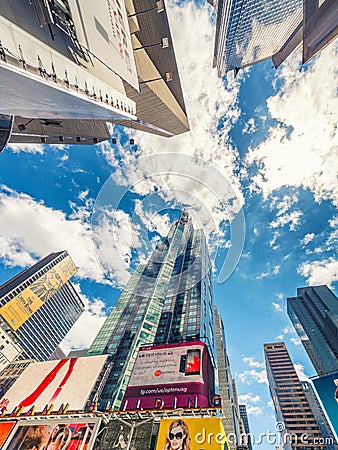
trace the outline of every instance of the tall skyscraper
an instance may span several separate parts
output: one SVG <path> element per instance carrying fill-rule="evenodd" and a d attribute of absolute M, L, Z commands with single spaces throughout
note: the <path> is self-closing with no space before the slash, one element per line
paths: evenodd
<path fill-rule="evenodd" d="M 66 250 L 50 254 L 32 266 L 24 270 L 5 283 L 0 288 L 0 328 L 4 329 L 22 349 L 21 359 L 28 359 L 33 358 L 39 361 L 48 360 L 59 344 L 74 324 L 84 310 L 84 305 L 69 279 L 78 271 Z"/>
<path fill-rule="evenodd" d="M 247 446 L 248 450 L 252 450 L 252 441 L 250 431 L 249 423 L 248 418 L 246 405 L 242 404 L 240 404 L 239 407 L 240 412 L 240 416 L 243 421 L 245 432 L 245 433 L 247 437 Z"/>
<path fill-rule="evenodd" d="M 87 355 L 110 354 L 114 363 L 102 396 L 102 405 L 110 403 L 115 408 L 120 407 L 137 355 L 138 350 L 141 346 L 153 344 L 168 344 L 199 340 L 207 344 L 212 363 L 215 367 L 217 362 L 213 296 L 211 277 L 211 265 L 203 230 L 194 230 L 190 216 L 184 211 L 177 222 L 173 223 L 167 236 L 158 243 L 147 264 L 137 267 L 115 305 L 88 351 Z"/>
<path fill-rule="evenodd" d="M 116 123 L 168 137 L 187 131 L 189 127 L 164 0 L 151 3 L 147 0 L 110 0 L 95 2 L 80 2 L 76 0 L 33 0 L 25 3 L 20 0 L 2 0 L 0 7 L 0 84 L 1 94 L 0 117 L 0 152 L 7 143 L 48 143 L 83 144 L 96 143 L 111 137 L 106 122 Z"/>
<path fill-rule="evenodd" d="M 239 448 L 249 448 L 249 441 L 247 439 L 243 439 L 248 432 L 246 428 L 246 424 L 241 414 L 241 406 L 245 408 L 245 405 L 239 405 L 237 395 L 236 384 L 231 373 L 229 358 L 227 353 L 224 327 L 222 319 L 216 307 L 215 308 L 216 335 L 218 370 L 219 391 L 222 401 L 222 409 L 224 416 L 223 424 L 226 435 L 229 436 L 228 442 L 230 450 L 235 450 Z M 247 428 L 249 429 L 248 420 L 246 415 Z"/>
<path fill-rule="evenodd" d="M 224 76 L 229 70 L 238 70 L 271 57 L 276 68 L 301 44 L 303 45 L 303 63 L 307 61 L 337 35 L 338 29 L 337 1 L 333 0 L 320 1 L 314 0 L 297 0 L 209 0 L 216 10 L 216 34 L 214 52 L 214 66 L 217 66 L 218 76 Z"/>
<path fill-rule="evenodd" d="M 331 427 L 322 407 L 319 401 L 314 389 L 311 383 L 307 381 L 302 381 L 302 385 L 306 396 L 310 405 L 317 423 L 320 431 L 325 441 L 326 450 L 338 450 L 338 445 Z"/>
<path fill-rule="evenodd" d="M 319 376 L 324 375 L 334 371 L 338 371 L 338 299 L 330 289 L 323 284 L 322 286 L 297 288 L 297 297 L 287 298 L 287 308 L 288 314 Z"/>
<path fill-rule="evenodd" d="M 277 343 L 264 344 L 264 350 L 268 381 L 271 394 L 275 408 L 277 419 L 281 424 L 283 444 L 284 449 L 291 450 L 309 448 L 313 450 L 326 447 L 321 443 L 322 436 L 309 403 L 285 345 L 282 341 Z M 306 442 L 303 441 L 306 434 Z"/>

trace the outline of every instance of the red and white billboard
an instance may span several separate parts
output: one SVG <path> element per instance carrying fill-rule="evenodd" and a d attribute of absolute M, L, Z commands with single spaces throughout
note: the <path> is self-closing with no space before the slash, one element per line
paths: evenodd
<path fill-rule="evenodd" d="M 46 411 L 46 405 L 53 405 L 53 411 L 55 412 L 69 404 L 68 411 L 80 411 L 84 409 L 88 398 L 100 373 L 102 370 L 107 357 L 106 355 L 79 358 L 67 358 L 59 360 L 35 363 L 29 365 L 15 383 L 6 393 L 0 404 L 6 405 L 6 411 L 11 412 L 16 408 L 21 409 L 20 414 L 24 414 L 34 408 L 34 413 Z M 50 407 L 48 414 L 51 413 Z"/>
<path fill-rule="evenodd" d="M 58 449 L 67 450 L 89 450 L 92 448 L 97 432 L 98 427 L 101 419 L 95 418 L 82 420 L 80 419 L 72 420 L 60 420 L 56 421 L 52 420 L 38 421 L 19 421 L 15 429 L 1 450 L 29 450 L 33 449 L 54 450 Z"/>
<path fill-rule="evenodd" d="M 203 342 L 196 341 L 178 344 L 157 345 L 150 347 L 142 347 L 139 351 L 127 389 L 122 403 L 121 410 L 134 410 L 173 409 L 181 407 L 186 408 L 209 407 L 210 384 L 208 387 L 208 380 L 212 385 L 213 377 L 209 377 L 210 371 L 210 362 L 207 347 Z"/>
<path fill-rule="evenodd" d="M 16 423 L 17 422 L 9 421 L 3 421 L 5 422 L 0 422 L 0 449 L 4 448 L 3 447 L 3 445 L 10 433 Z"/>

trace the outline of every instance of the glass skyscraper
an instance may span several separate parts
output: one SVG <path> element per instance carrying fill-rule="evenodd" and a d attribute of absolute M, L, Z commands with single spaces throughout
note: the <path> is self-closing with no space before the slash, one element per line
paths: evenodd
<path fill-rule="evenodd" d="M 218 76 L 224 76 L 228 71 L 242 68 L 271 57 L 279 51 L 301 25 L 303 17 L 303 0 L 211 0 L 216 12 L 216 34 L 214 52 L 214 66 L 217 66 Z"/>
<path fill-rule="evenodd" d="M 320 375 L 325 375 L 338 370 L 338 299 L 326 285 L 321 286 L 298 288 L 296 297 L 287 299 L 287 308 L 288 314 L 311 360 L 319 376 Z"/>
<path fill-rule="evenodd" d="M 109 375 L 103 391 L 101 405 L 107 407 L 119 408 L 133 369 L 138 350 L 142 345 L 157 344 L 167 344 L 198 340 L 203 341 L 207 344 L 212 363 L 216 367 L 216 345 L 211 265 L 203 230 L 194 230 L 189 213 L 183 212 L 177 222 L 173 223 L 167 236 L 158 243 L 147 263 L 137 267 L 91 346 L 87 355 L 112 354 L 113 367 Z"/>
<path fill-rule="evenodd" d="M 84 310 L 84 305 L 69 279 L 78 271 L 66 250 L 50 254 L 32 266 L 24 270 L 5 283 L 0 288 L 0 329 L 3 328 L 19 345 L 23 350 L 20 356 L 21 359 L 35 359 L 39 361 L 48 360 Z"/>

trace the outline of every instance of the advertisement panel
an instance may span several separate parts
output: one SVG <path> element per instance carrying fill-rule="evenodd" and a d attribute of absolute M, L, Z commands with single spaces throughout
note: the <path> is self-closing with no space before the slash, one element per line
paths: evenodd
<path fill-rule="evenodd" d="M 175 420 L 167 419 L 161 419 L 157 442 L 156 450 L 171 450 L 178 449 L 201 450 L 224 450 L 228 448 L 227 440 L 221 418 L 184 418 Z"/>
<path fill-rule="evenodd" d="M 4 445 L 3 450 L 30 450 L 34 449 L 53 450 L 59 449 L 66 450 L 89 450 L 92 448 L 100 421 L 100 419 L 93 418 L 83 420 L 79 419 L 71 421 L 70 420 L 46 421 L 19 421 L 13 434 Z"/>
<path fill-rule="evenodd" d="M 15 383 L 6 393 L 1 403 L 7 405 L 7 412 L 11 412 L 16 408 L 22 408 L 21 414 L 26 413 L 34 407 L 34 412 L 44 412 L 46 405 L 52 405 L 55 412 L 69 404 L 68 410 L 73 411 L 80 411 L 84 409 L 86 402 L 105 363 L 107 356 L 105 355 L 78 358 L 68 358 L 60 360 L 35 363 L 29 365 Z"/>
<path fill-rule="evenodd" d="M 160 345 L 149 347 L 142 347 L 139 351 L 127 389 L 120 410 L 161 409 L 174 409 L 180 407 L 190 408 L 205 407 L 209 406 L 208 368 L 209 358 L 206 344 L 197 341 L 188 343 Z"/>
<path fill-rule="evenodd" d="M 320 398 L 328 416 L 335 431 L 336 435 L 338 435 L 338 372 L 328 375 L 319 377 L 312 380 L 315 388 Z"/>
<path fill-rule="evenodd" d="M 16 423 L 17 422 L 10 421 L 6 421 L 8 422 L 0 422 L 0 448 L 1 450 L 3 445 L 10 433 Z"/>
<path fill-rule="evenodd" d="M 36 311 L 60 288 L 60 286 L 70 279 L 77 271 L 76 267 L 69 255 L 61 261 L 27 287 L 23 291 L 0 308 L 0 314 L 6 321 L 13 330 L 16 330 Z"/>
<path fill-rule="evenodd" d="M 76 0 L 68 0 L 76 30 L 77 38 L 82 46 L 111 69 L 132 86 L 138 90 L 138 80 L 133 50 L 129 28 L 128 19 L 125 3 L 118 0 L 108 0 L 96 2 L 80 2 Z"/>

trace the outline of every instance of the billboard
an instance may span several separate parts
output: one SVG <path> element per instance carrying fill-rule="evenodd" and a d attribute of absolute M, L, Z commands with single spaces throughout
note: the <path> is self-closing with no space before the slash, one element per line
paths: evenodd
<path fill-rule="evenodd" d="M 2 447 L 3 445 L 10 433 L 16 423 L 16 422 L 11 421 L 8 421 L 4 422 L 0 422 L 0 449 L 4 448 Z"/>
<path fill-rule="evenodd" d="M 336 434 L 338 436 L 338 372 L 328 375 L 312 379 L 315 389 L 319 396 L 326 412 L 330 420 Z"/>
<path fill-rule="evenodd" d="M 179 449 L 202 450 L 224 450 L 228 448 L 227 440 L 221 418 L 184 418 L 182 419 L 164 419 L 160 421 L 156 450 L 170 450 Z"/>
<path fill-rule="evenodd" d="M 139 351 L 121 407 L 122 411 L 133 410 L 173 409 L 181 407 L 186 408 L 209 407 L 209 392 L 213 377 L 210 373 L 210 364 L 207 346 L 202 342 L 195 341 L 187 343 L 160 345 L 149 347 L 142 347 Z"/>
<path fill-rule="evenodd" d="M 127 422 L 123 423 L 119 420 L 111 418 L 106 427 L 106 431 L 100 444 L 100 450 L 123 449 L 128 449 L 127 444 L 129 440 L 130 450 L 184 450 L 227 450 L 228 446 L 226 437 L 221 418 L 173 418 L 169 419 L 155 420 L 134 419 L 128 427 Z"/>
<path fill-rule="evenodd" d="M 22 408 L 21 414 L 26 413 L 34 408 L 35 413 L 42 412 L 50 414 L 54 411 L 55 414 L 60 408 L 63 410 L 68 403 L 70 411 L 82 411 L 86 405 L 87 400 L 102 369 L 108 356 L 106 355 L 78 358 L 67 358 L 60 360 L 49 361 L 30 364 L 10 389 L 6 393 L 1 402 L 7 406 L 6 411 L 10 412 L 17 408 Z M 52 411 L 50 405 L 53 405 Z"/>
<path fill-rule="evenodd" d="M 66 450 L 89 450 L 92 448 L 100 421 L 100 419 L 94 418 L 88 419 L 61 420 L 53 421 L 19 421 L 15 429 L 1 450 L 30 450 L 34 449 L 53 450 L 59 449 Z"/>
<path fill-rule="evenodd" d="M 77 272 L 77 269 L 69 255 L 42 275 L 29 286 L 3 306 L 0 309 L 0 314 L 6 321 L 13 330 L 16 330 L 36 311 L 67 281 Z"/>
<path fill-rule="evenodd" d="M 111 69 L 132 86 L 138 90 L 138 80 L 128 21 L 127 13 L 124 1 L 116 0 L 108 0 L 93 2 L 88 1 L 84 2 L 80 2 L 77 0 L 68 0 L 72 16 L 76 30 L 77 38 L 82 46 L 89 51 L 90 54 L 102 62 Z"/>

